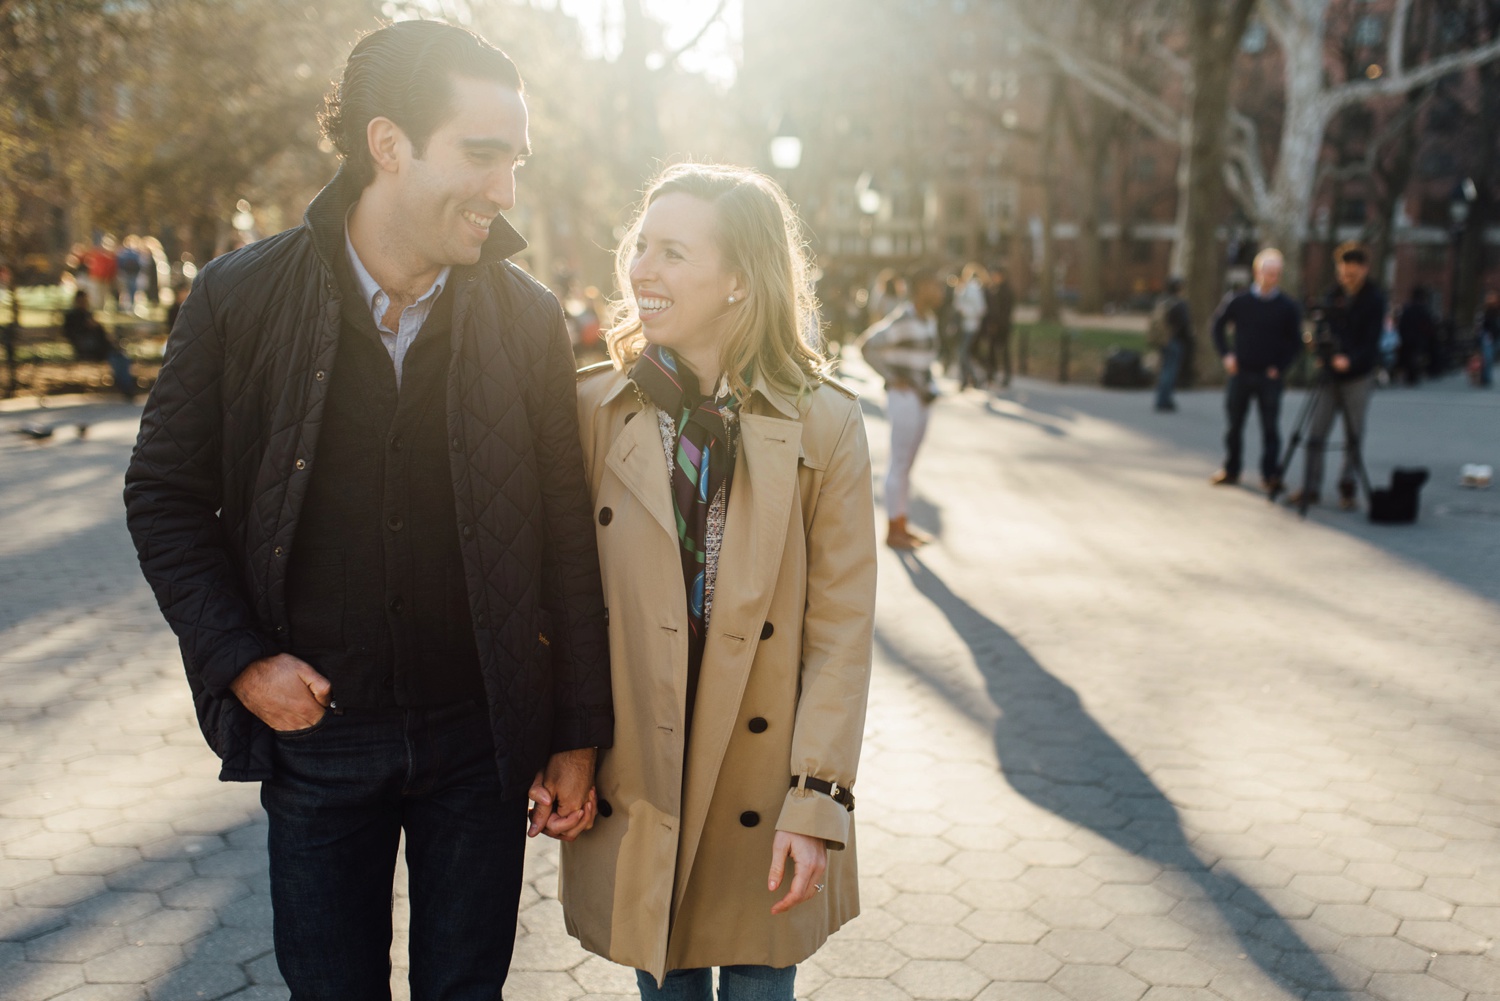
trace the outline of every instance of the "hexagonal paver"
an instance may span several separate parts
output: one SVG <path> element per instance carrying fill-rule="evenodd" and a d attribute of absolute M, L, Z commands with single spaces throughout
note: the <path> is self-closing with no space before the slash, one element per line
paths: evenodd
<path fill-rule="evenodd" d="M 1048 926 L 1027 913 L 1014 911 L 975 911 L 960 922 L 960 926 L 983 942 L 1029 944 L 1037 942 L 1048 931 Z"/>
<path fill-rule="evenodd" d="M 1369 897 L 1370 904 L 1401 919 L 1438 920 L 1454 916 L 1454 905 L 1423 892 L 1399 890 L 1376 890 Z"/>
<path fill-rule="evenodd" d="M 815 1001 L 910 1001 L 911 995 L 889 980 L 883 979 L 850 979 L 833 979 L 811 995 Z M 506 994 L 510 995 L 510 985 L 506 984 Z"/>
<path fill-rule="evenodd" d="M 914 998 L 930 1001 L 969 1001 L 988 985 L 988 978 L 967 964 L 951 960 L 913 960 L 894 974 L 892 980 Z"/>
<path fill-rule="evenodd" d="M 978 940 L 961 930 L 933 925 L 907 925 L 894 933 L 889 940 L 890 944 L 912 959 L 933 960 L 961 960 L 974 951 L 980 944 Z"/>
<path fill-rule="evenodd" d="M 1217 973 L 1216 969 L 1188 952 L 1168 949 L 1136 949 L 1122 963 L 1124 968 L 1148 984 L 1181 987 L 1205 987 Z"/>
<path fill-rule="evenodd" d="M 1338 954 L 1373 972 L 1408 973 L 1420 973 L 1428 968 L 1430 954 L 1425 950 L 1393 938 L 1382 936 L 1349 938 L 1339 945 Z"/>
<path fill-rule="evenodd" d="M 183 961 L 183 952 L 179 947 L 167 945 L 135 945 L 131 944 L 84 963 L 84 974 L 90 982 L 145 983 L 167 973 Z"/>
<path fill-rule="evenodd" d="M 1471 994 L 1500 995 L 1500 963 L 1491 957 L 1471 956 L 1439 956 L 1432 960 L 1430 968 L 1431 974 L 1456 987 Z"/>
<path fill-rule="evenodd" d="M 204 962 L 193 960 L 148 984 L 148 995 L 151 1001 L 200 1001 L 227 997 L 248 985 L 246 973 L 239 966 L 232 964 Z"/>
<path fill-rule="evenodd" d="M 1371 978 L 1366 989 L 1372 994 L 1387 1001 L 1462 1001 L 1463 992 L 1430 976 L 1422 974 L 1378 973 Z"/>
<path fill-rule="evenodd" d="M 1073 964 L 1090 964 L 1111 965 L 1118 964 L 1130 951 L 1130 947 L 1104 931 L 1070 929 L 1056 929 L 1044 936 L 1038 944 L 1057 958 Z"/>
<path fill-rule="evenodd" d="M 505 986 L 506 998 L 514 997 L 517 1001 L 569 1001 L 584 994 L 582 990 L 567 973 L 547 972 L 517 971 L 508 975 Z"/>
<path fill-rule="evenodd" d="M 84 976 L 80 966 L 73 963 L 53 963 L 23 961 L 10 963 L 0 969 L 0 996 L 9 1001 L 44 1001 L 84 983 Z"/>
<path fill-rule="evenodd" d="M 1038 946 L 1028 945 L 987 943 L 982 945 L 967 958 L 966 962 L 994 981 L 1047 981 L 1061 968 L 1062 964 L 1055 956 Z"/>
<path fill-rule="evenodd" d="M 888 904 L 884 909 L 904 922 L 950 926 L 958 924 L 973 909 L 951 895 L 929 894 L 904 894 Z"/>
<path fill-rule="evenodd" d="M 56 962 L 79 963 L 110 953 L 124 945 L 127 940 L 120 928 L 110 926 L 88 925 L 72 925 L 33 939 L 25 944 L 26 958 L 38 962 Z"/>
<path fill-rule="evenodd" d="M 1490 948 L 1491 940 L 1484 935 L 1466 928 L 1457 922 L 1441 921 L 1402 921 L 1397 934 L 1401 938 L 1426 951 L 1433 953 L 1458 954 L 1482 954 Z"/>
<path fill-rule="evenodd" d="M 1066 965 L 1051 979 L 1050 984 L 1075 1001 L 1137 1001 L 1146 991 L 1147 985 L 1126 971 L 1113 966 L 1085 965 Z"/>
<path fill-rule="evenodd" d="M 1314 920 L 1341 935 L 1358 936 L 1389 936 L 1394 934 L 1400 922 L 1387 912 L 1367 905 L 1349 904 L 1324 904 L 1318 906 L 1313 915 Z"/>

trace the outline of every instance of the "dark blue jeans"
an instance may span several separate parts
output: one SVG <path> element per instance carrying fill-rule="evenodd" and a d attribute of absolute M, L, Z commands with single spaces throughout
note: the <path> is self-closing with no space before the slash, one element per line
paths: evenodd
<path fill-rule="evenodd" d="M 1226 390 L 1226 409 L 1228 416 L 1228 428 L 1225 439 L 1226 451 L 1224 471 L 1234 478 L 1241 473 L 1243 457 L 1243 432 L 1251 400 L 1256 402 L 1262 433 L 1261 472 L 1264 479 L 1275 478 L 1280 462 L 1281 440 L 1279 425 L 1279 415 L 1283 384 L 1281 377 L 1273 379 L 1263 373 L 1241 372 L 1229 378 Z"/>
<path fill-rule="evenodd" d="M 277 735 L 273 778 L 262 785 L 262 802 L 270 817 L 268 838 L 276 956 L 294 1001 L 387 1001 L 389 996 L 393 877 L 399 837 L 404 829 L 410 888 L 410 984 L 413 1001 L 498 1001 L 512 955 L 525 844 L 526 801 L 502 799 L 486 708 L 473 702 L 432 709 L 347 711 L 303 731 Z"/>
<path fill-rule="evenodd" d="M 720 967 L 718 1001 L 793 1001 L 796 966 L 777 968 L 760 965 L 733 965 Z M 637 970 L 637 979 L 642 1001 L 714 1001 L 711 967 L 669 971 L 661 988 L 657 986 L 654 977 L 642 971 Z"/>

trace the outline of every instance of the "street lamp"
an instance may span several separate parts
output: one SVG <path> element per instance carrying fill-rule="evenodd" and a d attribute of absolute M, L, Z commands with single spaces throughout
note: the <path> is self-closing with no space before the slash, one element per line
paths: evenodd
<path fill-rule="evenodd" d="M 803 152 L 803 143 L 789 115 L 784 115 L 777 127 L 769 145 L 769 155 L 773 166 L 779 170 L 788 171 L 797 169 L 800 165 Z"/>
<path fill-rule="evenodd" d="M 1477 189 L 1472 178 L 1466 177 L 1456 183 L 1450 197 L 1449 208 L 1452 225 L 1453 245 L 1451 260 L 1449 325 L 1456 325 L 1457 320 L 1460 264 L 1463 237 L 1472 206 L 1477 197 Z"/>
<path fill-rule="evenodd" d="M 879 212 L 882 201 L 882 196 L 875 184 L 873 174 L 866 170 L 857 179 L 855 188 L 857 205 L 860 211 L 866 215 L 872 216 Z"/>

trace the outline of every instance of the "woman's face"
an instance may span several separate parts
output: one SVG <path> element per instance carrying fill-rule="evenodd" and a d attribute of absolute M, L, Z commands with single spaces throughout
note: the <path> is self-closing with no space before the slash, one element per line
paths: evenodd
<path fill-rule="evenodd" d="M 629 275 L 646 341 L 669 348 L 684 358 L 699 376 L 717 375 L 719 347 L 726 315 L 743 301 L 743 289 L 739 277 L 727 271 L 718 245 L 716 211 L 712 204 L 683 192 L 672 192 L 659 197 L 646 209 Z"/>

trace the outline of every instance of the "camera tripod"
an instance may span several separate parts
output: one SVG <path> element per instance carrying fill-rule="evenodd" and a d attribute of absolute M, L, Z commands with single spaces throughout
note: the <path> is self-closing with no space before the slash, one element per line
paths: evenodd
<path fill-rule="evenodd" d="M 1362 458 L 1360 437 L 1353 427 L 1346 398 L 1325 367 L 1320 367 L 1312 388 L 1303 404 L 1269 494 L 1269 499 L 1273 504 L 1285 487 L 1286 478 L 1296 452 L 1303 442 L 1324 394 L 1332 394 L 1337 406 L 1337 414 L 1341 417 L 1345 434 L 1343 449 L 1349 456 L 1349 463 L 1356 475 L 1356 488 L 1363 487 L 1367 503 L 1371 495 L 1371 486 Z M 1305 517 L 1310 503 L 1309 485 L 1305 484 L 1296 506 L 1299 516 Z M 1326 441 L 1324 445 L 1325 454 L 1329 450 Z"/>

